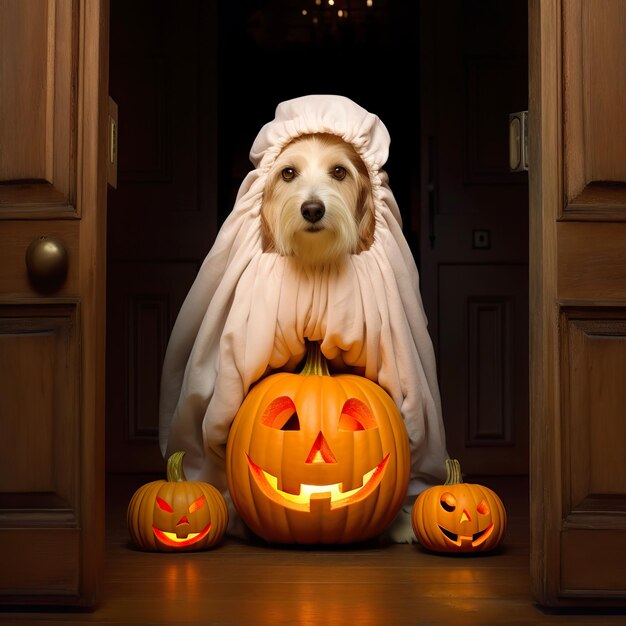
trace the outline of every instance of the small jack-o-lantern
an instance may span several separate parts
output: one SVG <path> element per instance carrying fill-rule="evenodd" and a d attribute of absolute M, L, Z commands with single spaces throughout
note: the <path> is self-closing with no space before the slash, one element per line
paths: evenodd
<path fill-rule="evenodd" d="M 318 344 L 308 345 L 307 362 L 300 374 L 278 373 L 261 380 L 248 394 L 232 425 L 227 447 L 227 474 L 229 489 L 236 508 L 252 531 L 269 541 L 283 543 L 347 543 L 370 539 L 381 533 L 390 523 L 400 508 L 407 489 L 409 474 L 409 455 L 408 438 L 403 420 L 391 397 L 380 387 L 368 379 L 354 375 L 331 376 Z"/>
<path fill-rule="evenodd" d="M 138 547 L 147 550 L 167 552 L 206 550 L 213 546 L 222 538 L 228 522 L 228 514 L 226 504 L 222 495 L 217 489 L 208 483 L 196 481 L 187 481 L 183 471 L 182 463 L 184 452 L 176 452 L 169 457 L 167 464 L 167 481 L 163 480 L 154 481 L 140 487 L 134 494 L 127 511 L 127 523 L 132 539 Z"/>
<path fill-rule="evenodd" d="M 417 499 L 413 507 L 412 516 L 413 529 L 420 543 L 425 547 L 433 551 L 444 552 L 479 552 L 493 550 L 500 542 L 506 529 L 506 512 L 500 498 L 490 489 L 482 485 L 463 483 L 458 460 L 447 459 L 446 463 L 447 471 L 447 479 L 444 485 L 432 487 L 424 491 Z"/>

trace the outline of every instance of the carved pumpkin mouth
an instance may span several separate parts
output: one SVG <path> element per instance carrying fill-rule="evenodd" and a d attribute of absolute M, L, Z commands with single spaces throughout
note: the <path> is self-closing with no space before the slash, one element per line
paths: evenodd
<path fill-rule="evenodd" d="M 327 502 L 331 510 L 342 508 L 364 499 L 372 493 L 381 482 L 390 454 L 387 454 L 379 464 L 363 476 L 361 486 L 348 491 L 342 491 L 343 483 L 338 483 L 323 485 L 300 484 L 299 493 L 294 494 L 278 489 L 278 479 L 255 464 L 246 453 L 251 474 L 258 486 L 268 498 L 290 509 L 310 512 L 312 501 L 319 505 L 323 502 Z"/>
<path fill-rule="evenodd" d="M 472 547 L 476 547 L 482 544 L 491 534 L 494 528 L 494 523 L 491 523 L 488 527 L 483 530 L 476 533 L 471 536 L 464 536 L 453 533 L 440 525 L 438 527 L 445 536 L 456 545 L 460 546 L 464 543 L 471 542 Z"/>
<path fill-rule="evenodd" d="M 162 530 L 153 525 L 153 531 L 158 540 L 162 542 L 163 544 L 171 546 L 182 547 L 194 544 L 203 539 L 209 532 L 211 528 L 211 523 L 209 522 L 200 532 L 194 533 L 189 533 L 183 537 L 180 537 L 175 533 Z"/>

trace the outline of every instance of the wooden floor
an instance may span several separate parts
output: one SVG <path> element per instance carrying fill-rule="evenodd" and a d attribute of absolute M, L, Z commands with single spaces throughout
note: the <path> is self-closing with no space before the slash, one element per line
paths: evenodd
<path fill-rule="evenodd" d="M 547 614 L 534 604 L 530 594 L 527 480 L 518 478 L 482 480 L 500 493 L 509 513 L 509 527 L 502 550 L 495 554 L 478 557 L 456 557 L 432 555 L 416 545 L 394 545 L 381 541 L 352 548 L 332 549 L 280 549 L 228 540 L 214 551 L 175 555 L 140 552 L 131 547 L 125 525 L 125 507 L 134 489 L 150 477 L 111 476 L 108 481 L 107 512 L 107 560 L 102 602 L 95 612 L 0 612 L 0 622 L 23 625 L 59 624 L 232 625 L 254 626 L 288 624 L 333 626 L 338 625 L 370 626 L 421 625 L 567 624 L 572 625 L 626 624 L 626 614 Z"/>

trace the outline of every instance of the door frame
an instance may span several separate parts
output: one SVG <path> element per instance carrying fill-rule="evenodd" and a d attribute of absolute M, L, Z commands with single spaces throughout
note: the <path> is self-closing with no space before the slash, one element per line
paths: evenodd
<path fill-rule="evenodd" d="M 559 50 L 561 46 L 557 0 L 528 0 L 529 33 L 529 212 L 529 364 L 530 476 L 531 582 L 534 595 L 541 603 L 556 592 L 558 571 L 547 570 L 548 564 L 557 562 L 555 551 L 558 544 L 558 530 L 553 523 L 555 511 L 561 510 L 561 503 L 554 500 L 552 486 L 558 478 L 557 470 L 560 465 L 557 426 L 560 420 L 558 346 L 554 329 L 558 327 L 556 221 L 562 201 L 561 127 Z"/>
<path fill-rule="evenodd" d="M 82 381 L 81 414 L 89 419 L 84 419 L 81 440 L 81 467 L 86 470 L 81 481 L 81 516 L 83 521 L 81 562 L 82 568 L 82 594 L 79 604 L 85 606 L 95 606 L 99 600 L 105 551 L 105 466 L 104 462 L 105 442 L 106 305 L 107 195 L 109 152 L 109 0 L 84 1 L 80 6 L 82 26 L 80 48 L 79 80 L 82 84 L 78 110 L 80 135 L 78 148 L 79 206 L 84 208 L 81 217 L 80 273 L 81 291 L 86 296 L 81 300 L 80 316 L 82 347 Z M 98 111 L 91 120 L 84 111 Z M 88 45 L 90 41 L 99 41 L 99 46 Z"/>

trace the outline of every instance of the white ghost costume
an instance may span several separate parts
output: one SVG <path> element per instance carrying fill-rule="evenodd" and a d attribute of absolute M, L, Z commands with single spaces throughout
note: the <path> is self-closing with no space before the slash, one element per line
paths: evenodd
<path fill-rule="evenodd" d="M 411 452 L 411 470 L 408 496 L 415 496 L 426 488 L 445 479 L 446 448 L 434 354 L 419 290 L 419 278 L 415 262 L 402 232 L 400 213 L 382 168 L 387 159 L 390 139 L 382 120 L 343 96 L 310 95 L 284 102 L 277 107 L 275 119 L 262 128 L 251 149 L 250 158 L 255 167 L 242 183 L 233 209 L 220 230 L 179 313 L 167 349 L 162 373 L 160 403 L 160 446 L 165 457 L 184 449 L 186 478 L 211 482 L 228 497 L 225 470 L 225 449 L 231 423 L 251 385 L 273 370 L 294 371 L 305 355 L 305 340 L 319 342 L 332 371 L 348 371 L 362 375 L 380 384 L 396 402 L 406 424 Z M 285 145 L 298 136 L 314 133 L 333 133 L 354 146 L 369 171 L 375 208 L 375 239 L 368 250 L 347 257 L 343 263 L 316 270 L 303 268 L 295 259 L 262 250 L 260 215 L 263 191 L 270 168 Z"/>

